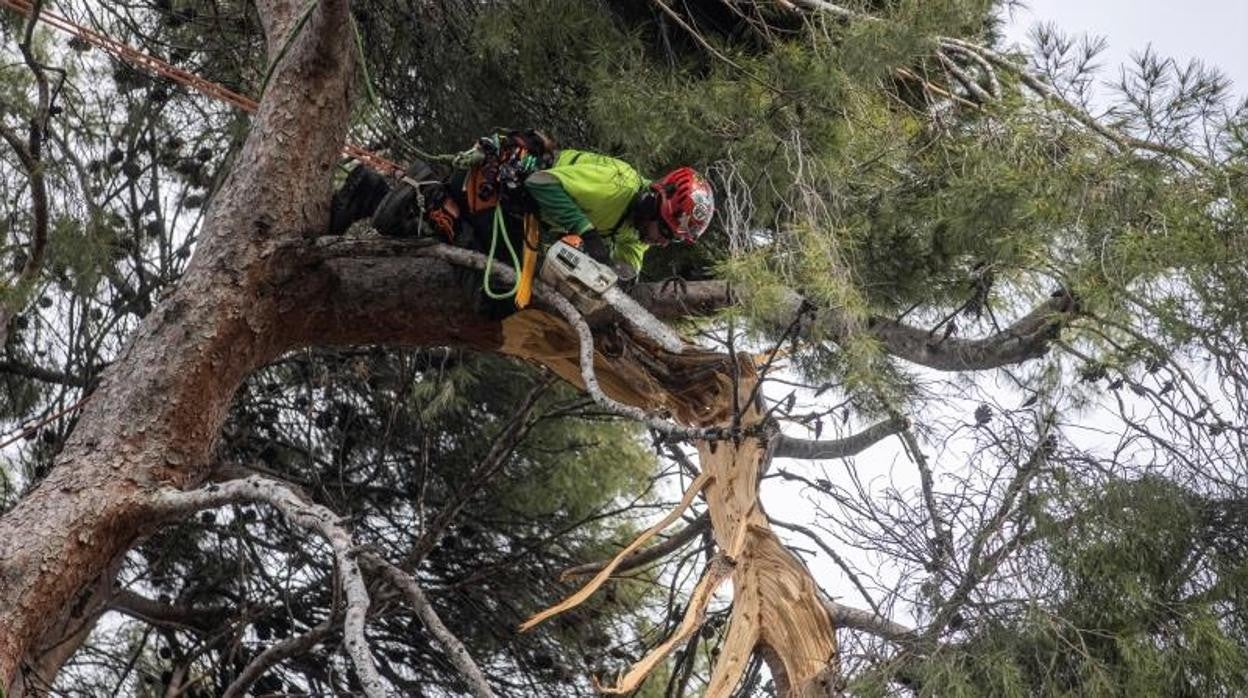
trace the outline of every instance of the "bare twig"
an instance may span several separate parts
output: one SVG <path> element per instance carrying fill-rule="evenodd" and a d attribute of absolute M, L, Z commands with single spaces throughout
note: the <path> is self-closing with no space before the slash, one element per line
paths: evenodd
<path fill-rule="evenodd" d="M 769 516 L 770 522 L 777 527 L 801 533 L 823 550 L 845 574 L 855 586 L 864 600 L 872 609 L 876 616 L 881 616 L 880 608 L 859 578 L 857 574 L 839 554 L 836 550 L 823 541 L 822 537 L 807 527 L 796 524 L 788 523 Z"/>
<path fill-rule="evenodd" d="M 331 617 L 306 632 L 285 639 L 271 645 L 250 661 L 222 693 L 222 698 L 236 698 L 245 694 L 254 682 L 283 660 L 302 654 L 329 636 L 340 619 Z"/>

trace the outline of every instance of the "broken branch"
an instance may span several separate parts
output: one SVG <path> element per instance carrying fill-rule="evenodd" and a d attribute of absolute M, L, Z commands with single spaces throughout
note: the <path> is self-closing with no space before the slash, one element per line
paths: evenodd
<path fill-rule="evenodd" d="M 575 593 L 563 601 L 535 615 L 520 625 L 519 632 L 526 632 L 547 619 L 573 608 L 586 600 L 606 581 L 625 558 L 636 550 L 648 540 L 671 524 L 691 505 L 693 500 L 712 479 L 711 475 L 704 471 L 689 486 L 678 505 L 662 519 L 640 535 L 597 573 L 594 578 Z"/>
<path fill-rule="evenodd" d="M 616 569 L 616 574 L 627 572 L 663 558 L 687 544 L 710 527 L 710 518 L 704 514 L 688 525 L 662 542 L 648 548 L 634 552 L 620 561 Z M 565 569 L 560 576 L 561 581 L 598 572 L 605 568 L 612 561 L 599 561 L 601 562 L 588 563 Z"/>

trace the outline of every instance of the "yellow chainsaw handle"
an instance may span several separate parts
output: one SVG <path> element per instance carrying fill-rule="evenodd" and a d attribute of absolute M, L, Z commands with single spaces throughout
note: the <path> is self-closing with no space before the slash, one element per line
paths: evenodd
<path fill-rule="evenodd" d="M 517 309 L 524 309 L 530 303 L 533 281 L 536 273 L 539 239 L 540 233 L 537 218 L 534 214 L 526 214 L 524 221 L 524 246 L 522 266 L 519 285 L 517 289 L 514 301 Z"/>

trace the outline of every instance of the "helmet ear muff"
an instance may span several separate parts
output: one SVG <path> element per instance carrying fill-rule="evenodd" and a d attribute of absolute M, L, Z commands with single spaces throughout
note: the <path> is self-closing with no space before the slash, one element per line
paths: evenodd
<path fill-rule="evenodd" d="M 634 221 L 639 225 L 660 218 L 660 193 L 652 188 L 642 192 L 636 202 L 633 215 Z"/>

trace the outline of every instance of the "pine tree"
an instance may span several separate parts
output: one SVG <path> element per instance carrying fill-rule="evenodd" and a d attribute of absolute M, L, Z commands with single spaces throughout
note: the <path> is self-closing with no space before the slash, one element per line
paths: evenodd
<path fill-rule="evenodd" d="M 1030 57 L 1001 52 L 993 2 L 562 2 L 436 3 L 321 0 L 304 24 L 273 5 L 182 0 L 74 16 L 191 71 L 263 99 L 254 120 L 80 46 L 5 16 L 4 135 L 5 350 L 0 415 L 24 443 L 1 480 L 0 599 L 9 634 L 0 640 L 0 674 L 17 693 L 41 691 L 41 679 L 86 692 L 194 693 L 373 690 L 343 608 L 352 606 L 346 558 L 316 540 L 291 512 L 320 504 L 349 530 L 373 604 L 363 637 L 389 691 L 462 694 L 473 681 L 387 572 L 386 561 L 416 582 L 498 695 L 584 695 L 658 646 L 678 627 L 703 564 L 717 565 L 713 494 L 671 542 L 684 544 L 529 635 L 515 624 L 568 592 L 562 570 L 606 558 L 668 506 L 689 456 L 670 438 L 653 458 L 642 430 L 530 365 L 473 353 L 499 348 L 497 325 L 473 316 L 450 265 L 361 234 L 328 246 L 311 240 L 323 226 L 330 162 L 345 136 L 401 159 L 458 149 L 495 126 L 541 126 L 565 144 L 617 154 L 650 174 L 691 162 L 711 173 L 719 205 L 713 230 L 697 248 L 652 250 L 638 295 L 657 312 L 674 305 L 665 276 L 684 276 L 685 332 L 725 353 L 755 351 L 763 378 L 769 454 L 842 464 L 773 464 L 768 474 L 797 484 L 821 511 L 817 521 L 769 521 L 836 559 L 850 598 L 819 597 L 838 641 L 821 686 L 786 673 L 783 649 L 761 647 L 726 688 L 718 685 L 742 608 L 716 608 L 642 689 L 648 695 L 826 695 L 846 688 L 860 695 L 1236 694 L 1248 679 L 1243 616 L 1242 367 L 1247 110 L 1216 71 L 1146 53 L 1125 69 L 1108 110 L 1091 108 L 1097 46 L 1042 28 Z M 162 509 L 172 487 L 205 499 L 256 476 L 290 489 L 294 510 L 234 499 L 202 511 Z M 881 484 L 877 459 L 851 457 L 886 437 L 906 459 L 901 485 Z M 31 560 L 64 535 L 60 568 L 37 572 Z M 30 508 L 52 500 L 52 529 L 36 524 Z M 295 124 L 282 115 L 284 99 L 310 110 Z M 759 435 L 740 431 L 714 443 L 727 450 Z M 31 125 L 42 133 L 38 163 L 29 158 Z M 861 550 L 887 560 L 870 569 Z"/>

